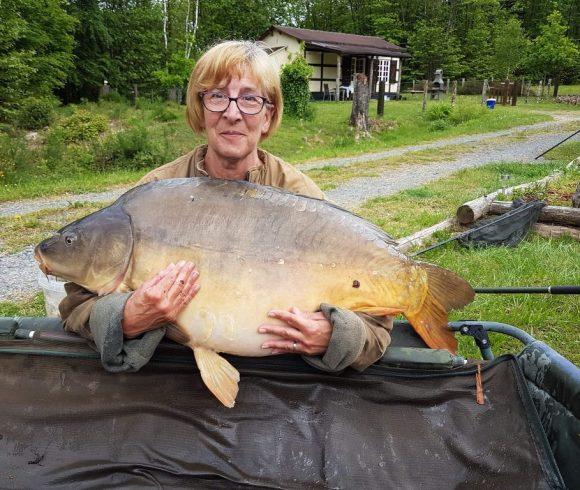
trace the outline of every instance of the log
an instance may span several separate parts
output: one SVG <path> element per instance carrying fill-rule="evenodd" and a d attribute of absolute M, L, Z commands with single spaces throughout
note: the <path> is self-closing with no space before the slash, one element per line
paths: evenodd
<path fill-rule="evenodd" d="M 450 218 L 430 227 L 426 228 L 406 237 L 402 238 L 397 241 L 397 247 L 401 252 L 405 252 L 409 250 L 414 246 L 418 246 L 422 245 L 435 233 L 439 231 L 448 229 L 456 224 L 455 218 Z"/>
<path fill-rule="evenodd" d="M 541 236 L 551 238 L 556 238 L 568 235 L 576 240 L 580 240 L 580 229 L 576 228 L 569 227 L 557 225 L 552 225 L 540 223 L 537 223 L 532 226 L 532 231 L 536 233 Z"/>
<path fill-rule="evenodd" d="M 558 172 L 554 172 L 554 173 L 544 178 L 534 182 L 523 184 L 509 188 L 497 190 L 487 195 L 468 202 L 460 206 L 457 211 L 456 215 L 458 223 L 462 225 L 472 223 L 488 213 L 490 208 L 491 204 L 499 194 L 503 194 L 507 196 L 511 195 L 514 191 L 545 184 L 560 177 L 562 173 Z"/>
<path fill-rule="evenodd" d="M 557 224 L 580 227 L 580 210 L 572 207 L 554 206 L 545 206 L 541 211 L 539 217 L 539 222 L 557 223 Z M 503 201 L 493 201 L 490 206 L 489 213 L 500 215 L 506 213 L 512 209 L 512 203 Z"/>

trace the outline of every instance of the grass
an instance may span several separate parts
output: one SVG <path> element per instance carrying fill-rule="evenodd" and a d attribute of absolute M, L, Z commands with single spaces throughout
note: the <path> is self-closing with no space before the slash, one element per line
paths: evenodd
<path fill-rule="evenodd" d="M 12 302 L 0 301 L 0 317 L 31 316 L 45 316 L 44 297 L 42 293 L 38 293 L 32 298 L 17 302 Z"/>
<path fill-rule="evenodd" d="M 543 158 L 550 160 L 556 160 L 567 161 L 569 162 L 575 159 L 580 157 L 580 141 L 569 141 L 548 152 Z"/>
<path fill-rule="evenodd" d="M 580 276 L 580 244 L 570 238 L 546 239 L 532 235 L 515 248 L 500 247 L 474 250 L 463 248 L 456 244 L 449 244 L 422 255 L 421 259 L 455 271 L 476 287 L 539 286 L 577 284 Z M 535 165 L 513 164 L 493 164 L 481 168 L 464 170 L 430 184 L 398 193 L 392 196 L 369 200 L 358 210 L 360 214 L 398 238 L 413 233 L 453 215 L 459 204 L 502 186 L 501 176 L 509 175 L 509 185 L 536 180 L 564 166 L 561 162 L 548 162 Z M 545 342 L 576 364 L 580 366 L 580 333 L 578 321 L 580 317 L 580 301 L 574 296 L 528 295 L 477 295 L 473 303 L 460 311 L 452 313 L 451 318 L 496 321 L 514 325 L 525 330 L 538 339 Z M 558 181 L 549 185 L 548 196 L 553 198 L 552 204 L 558 204 L 556 196 L 566 194 L 575 187 L 580 177 L 577 169 L 567 173 Z M 495 353 L 518 352 L 521 348 L 519 342 L 502 335 L 491 335 Z M 470 357 L 480 357 L 471 339 L 461 337 L 460 342 L 460 354 Z M 437 239 L 446 238 L 450 234 L 440 233 Z"/>
<path fill-rule="evenodd" d="M 30 245 L 34 245 L 47 238 L 60 228 L 107 205 L 107 203 L 88 203 L 78 202 L 66 207 L 58 209 L 47 209 L 23 215 L 19 215 L 12 217 L 0 218 L 0 253 L 15 253 Z"/>
<path fill-rule="evenodd" d="M 108 167 L 97 173 L 91 166 L 100 143 L 107 135 L 86 143 L 48 145 L 45 140 L 48 130 L 39 131 L 35 142 L 25 141 L 25 131 L 4 129 L 4 148 L 0 148 L 0 202 L 12 200 L 81 192 L 97 191 L 134 182 L 147 171 L 187 152 L 204 141 L 203 137 L 192 133 L 184 119 L 184 107 L 176 105 L 141 101 L 137 108 L 124 103 L 101 102 L 83 104 L 83 109 L 107 116 L 109 123 L 108 136 L 141 128 L 147 135 L 138 142 L 143 146 L 154 146 L 130 148 L 132 158 L 138 158 L 135 162 L 123 168 L 116 167 L 115 161 L 107 163 Z M 411 99 L 386 103 L 384 118 L 370 138 L 355 142 L 353 131 L 347 124 L 352 102 L 313 102 L 316 114 L 312 122 L 285 118 L 278 133 L 263 142 L 263 147 L 291 163 L 381 151 L 385 149 L 461 135 L 500 130 L 519 125 L 531 124 L 552 119 L 549 114 L 536 112 L 535 109 L 546 108 L 542 104 L 525 107 L 498 107 L 493 111 L 484 111 L 476 118 L 434 132 L 430 122 L 422 117 L 420 99 Z M 479 107 L 478 97 L 460 96 L 457 105 L 470 110 Z M 74 111 L 73 105 L 59 108 L 60 120 Z M 376 117 L 376 101 L 371 102 L 370 117 Z"/>
<path fill-rule="evenodd" d="M 580 85 L 561 85 L 558 91 L 558 95 L 580 95 Z"/>

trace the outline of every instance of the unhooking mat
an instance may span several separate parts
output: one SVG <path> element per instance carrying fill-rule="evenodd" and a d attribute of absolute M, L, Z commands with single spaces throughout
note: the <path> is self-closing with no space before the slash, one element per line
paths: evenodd
<path fill-rule="evenodd" d="M 539 489 L 564 487 L 515 358 L 507 355 L 481 366 L 484 405 L 476 402 L 476 364 L 447 370 L 412 370 L 374 365 L 363 374 L 348 371 L 339 375 L 321 374 L 290 355 L 266 359 L 228 358 L 241 372 L 240 390 L 235 408 L 227 410 L 206 390 L 188 352 L 166 353 L 137 373 L 112 375 L 104 372 L 97 359 L 52 356 L 49 348 L 43 355 L 0 353 L 0 488 L 244 488 L 254 486 L 272 488 L 416 489 L 482 488 Z M 60 355 L 75 355 L 70 348 Z"/>

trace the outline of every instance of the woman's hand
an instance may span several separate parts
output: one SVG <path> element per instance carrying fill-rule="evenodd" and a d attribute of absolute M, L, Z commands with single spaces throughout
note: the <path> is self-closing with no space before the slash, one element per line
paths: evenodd
<path fill-rule="evenodd" d="M 266 340 L 262 346 L 263 349 L 272 349 L 272 354 L 289 353 L 312 355 L 317 355 L 325 353 L 328 347 L 332 333 L 332 326 L 322 312 L 306 313 L 295 307 L 291 307 L 289 311 L 279 310 L 271 310 L 267 316 L 283 321 L 285 325 L 262 324 L 257 330 L 261 333 L 267 333 L 279 336 L 281 340 Z"/>
<path fill-rule="evenodd" d="M 179 314 L 197 293 L 201 287 L 197 282 L 199 274 L 194 265 L 190 262 L 181 261 L 176 264 L 172 264 L 148 281 L 144 283 L 134 292 L 125 305 L 123 321 L 123 332 L 126 337 L 133 338 L 147 331 L 152 330 L 168 322 L 174 322 Z"/>

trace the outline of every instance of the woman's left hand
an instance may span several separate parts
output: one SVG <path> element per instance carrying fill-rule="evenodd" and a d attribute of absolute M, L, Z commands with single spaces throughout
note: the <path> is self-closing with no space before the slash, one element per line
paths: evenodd
<path fill-rule="evenodd" d="M 267 333 L 279 336 L 280 340 L 266 340 L 262 346 L 263 349 L 272 349 L 272 354 L 291 353 L 310 355 L 317 355 L 325 353 L 328 347 L 332 333 L 332 326 L 321 311 L 312 313 L 304 312 L 293 306 L 289 311 L 279 310 L 273 310 L 268 313 L 269 317 L 277 319 L 285 323 L 285 325 L 262 324 L 258 329 L 259 333 Z"/>

